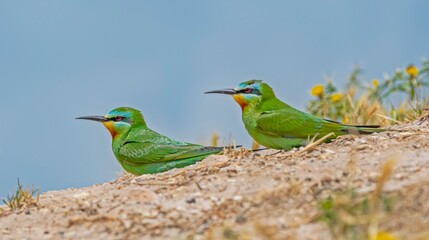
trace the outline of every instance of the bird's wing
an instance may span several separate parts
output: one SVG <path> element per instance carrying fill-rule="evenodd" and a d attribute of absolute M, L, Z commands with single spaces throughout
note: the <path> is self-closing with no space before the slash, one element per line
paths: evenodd
<path fill-rule="evenodd" d="M 131 164 L 133 163 L 144 164 L 160 162 L 165 162 L 184 159 L 212 154 L 222 151 L 222 148 L 210 147 L 206 147 L 198 145 L 185 143 L 181 142 L 169 142 L 160 144 L 147 141 L 142 142 L 127 142 L 121 147 L 119 151 L 119 155 L 126 161 Z"/>
<path fill-rule="evenodd" d="M 256 129 L 265 134 L 281 137 L 296 138 L 306 138 L 310 136 L 314 136 L 317 132 L 321 137 L 332 132 L 339 133 L 343 127 L 341 124 L 325 120 L 301 111 L 294 109 L 279 109 L 281 110 L 266 111 L 262 112 L 256 119 Z"/>

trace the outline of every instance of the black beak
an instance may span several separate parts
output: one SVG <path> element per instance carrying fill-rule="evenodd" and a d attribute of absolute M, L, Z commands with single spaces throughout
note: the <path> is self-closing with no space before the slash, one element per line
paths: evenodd
<path fill-rule="evenodd" d="M 221 94 L 232 95 L 237 94 L 237 91 L 233 89 L 225 89 L 221 90 L 216 90 L 205 92 L 205 94 L 216 93 Z"/>
<path fill-rule="evenodd" d="M 108 120 L 108 119 L 102 116 L 86 116 L 82 117 L 78 117 L 75 119 L 79 119 L 90 120 L 100 122 L 107 122 Z"/>

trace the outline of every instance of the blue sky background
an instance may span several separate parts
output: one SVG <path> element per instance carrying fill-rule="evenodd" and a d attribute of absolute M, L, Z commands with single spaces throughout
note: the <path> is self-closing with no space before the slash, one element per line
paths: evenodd
<path fill-rule="evenodd" d="M 0 140 L 0 197 L 4 197 L 15 189 L 17 177 L 26 186 L 34 185 L 43 191 L 85 186 L 114 179 L 121 170 L 110 149 L 111 137 L 101 124 L 75 120 L 77 116 L 97 114 L 103 115 L 113 108 L 124 105 L 141 109 L 150 127 L 175 139 L 192 142 L 208 143 L 211 134 L 215 129 L 225 141 L 232 135 L 241 144 L 248 146 L 251 141 L 242 124 L 239 107 L 230 97 L 217 95 L 203 95 L 204 91 L 234 86 L 247 79 L 263 79 L 272 85 L 280 98 L 302 110 L 310 97 L 309 90 L 313 84 L 324 82 L 323 75 L 332 76 L 340 85 L 356 63 L 364 67 L 366 79 L 381 78 L 383 73 L 412 63 L 419 64 L 422 58 L 429 56 L 429 1 L 368 0 L 360 1 L 249 1 L 245 0 L 193 1 L 117 1 L 99 0 L 41 1 L 0 1 L 0 77 L 1 85 L 0 106 L 2 110 L 0 121 L 2 133 Z"/>

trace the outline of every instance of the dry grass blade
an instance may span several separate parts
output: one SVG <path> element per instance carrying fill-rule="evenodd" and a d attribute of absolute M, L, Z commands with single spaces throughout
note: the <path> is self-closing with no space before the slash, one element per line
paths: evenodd
<path fill-rule="evenodd" d="M 380 176 L 377 178 L 376 187 L 375 191 L 373 192 L 372 197 L 370 203 L 370 222 L 368 228 L 368 236 L 372 239 L 376 239 L 373 237 L 377 236 L 378 232 L 379 220 L 379 213 L 378 215 L 379 210 L 381 195 L 384 185 L 392 174 L 396 160 L 392 159 L 391 159 L 387 161 L 383 164 L 383 165 L 380 172 Z"/>
<path fill-rule="evenodd" d="M 376 199 L 380 197 L 381 193 L 382 190 L 389 177 L 392 175 L 395 163 L 396 163 L 396 160 L 392 159 L 389 160 L 385 162 L 381 169 L 380 175 L 377 180 L 376 187 L 376 189 L 374 193 L 374 198 Z"/>
<path fill-rule="evenodd" d="M 211 146 L 216 147 L 218 146 L 219 138 L 219 134 L 217 132 L 213 132 L 211 138 Z"/>
<path fill-rule="evenodd" d="M 259 143 L 254 140 L 252 140 L 251 150 L 252 149 L 253 150 L 255 150 L 259 149 L 260 145 Z"/>
<path fill-rule="evenodd" d="M 331 137 L 336 135 L 332 132 L 328 134 L 322 137 L 315 141 L 315 140 L 317 136 L 314 136 L 304 148 L 297 152 L 297 154 L 301 154 L 311 150 L 315 148 L 315 147 L 323 142 L 327 139 Z"/>
<path fill-rule="evenodd" d="M 375 113 L 375 115 L 384 119 L 394 122 L 398 124 L 403 124 L 403 122 L 399 121 L 387 116 L 383 115 L 384 114 Z"/>

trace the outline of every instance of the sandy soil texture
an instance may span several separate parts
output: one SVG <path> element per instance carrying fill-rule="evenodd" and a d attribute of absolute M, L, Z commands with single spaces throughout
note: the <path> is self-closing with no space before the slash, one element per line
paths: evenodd
<path fill-rule="evenodd" d="M 320 202 L 329 196 L 350 188 L 362 196 L 374 191 L 381 166 L 388 160 L 395 160 L 394 170 L 383 189 L 383 194 L 390 196 L 393 200 L 391 212 L 380 220 L 380 229 L 393 234 L 400 239 L 429 239 L 429 117 L 424 117 L 414 122 L 393 127 L 404 131 L 394 131 L 362 136 L 343 136 L 331 143 L 321 144 L 310 151 L 302 152 L 298 150 L 286 153 L 267 150 L 253 153 L 246 151 L 236 152 L 223 156 L 211 156 L 198 164 L 181 169 L 175 169 L 164 173 L 137 177 L 125 175 L 114 181 L 83 188 L 48 192 L 41 194 L 38 206 L 13 212 L 2 206 L 0 216 L 0 239 L 213 239 L 333 239 L 327 226 L 316 219 L 321 215 Z"/>

